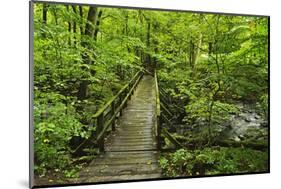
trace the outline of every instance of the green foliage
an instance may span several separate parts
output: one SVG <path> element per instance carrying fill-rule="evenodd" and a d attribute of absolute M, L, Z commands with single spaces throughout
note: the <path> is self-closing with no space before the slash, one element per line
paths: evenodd
<path fill-rule="evenodd" d="M 164 172 L 163 174 L 166 176 L 171 176 L 175 177 L 176 176 L 187 175 L 191 175 L 192 173 L 192 168 L 190 162 L 194 159 L 193 154 L 183 149 L 179 149 L 181 150 L 178 150 L 172 155 L 167 158 L 165 157 L 161 157 L 159 161 L 159 163 Z"/>
<path fill-rule="evenodd" d="M 268 162 L 268 153 L 244 148 L 221 148 L 217 149 L 213 148 L 206 148 L 202 150 L 189 151 L 182 149 L 179 150 L 174 153 L 170 153 L 160 158 L 159 163 L 163 170 L 163 175 L 168 176 L 176 177 L 178 176 L 205 175 L 228 174 L 256 172 L 263 172 L 268 170 L 267 164 Z"/>
<path fill-rule="evenodd" d="M 210 139 L 221 132 L 216 129 L 230 119 L 231 115 L 239 113 L 234 101 L 255 102 L 263 116 L 267 119 L 268 110 L 268 19 L 263 17 L 255 17 L 188 13 L 166 12 L 109 8 L 95 8 L 96 14 L 92 18 L 88 18 L 88 11 L 92 9 L 87 6 L 47 4 L 46 20 L 43 20 L 43 3 L 35 3 L 34 10 L 34 129 L 35 173 L 43 176 L 49 171 L 61 172 L 68 178 L 76 177 L 80 167 L 73 164 L 71 140 L 75 138 L 84 139 L 95 133 L 96 129 L 91 116 L 124 86 L 139 69 L 146 69 L 152 72 L 156 69 L 159 78 L 160 88 L 165 90 L 169 105 L 167 107 L 179 124 L 192 128 L 203 127 L 199 134 Z M 265 155 L 252 150 L 244 152 L 238 149 L 223 149 L 217 150 L 206 149 L 194 152 L 181 149 L 175 153 L 161 159 L 160 163 L 166 174 L 172 176 L 201 174 L 203 164 L 205 168 L 202 172 L 227 173 L 262 170 Z M 91 155 L 96 155 L 95 148 L 88 151 Z M 260 159 L 253 156 L 259 154 Z M 252 163 L 251 158 L 257 161 Z"/>
<path fill-rule="evenodd" d="M 67 177 L 75 177 L 79 168 L 75 167 L 73 164 L 72 150 L 80 144 L 77 143 L 72 146 L 71 141 L 74 137 L 82 139 L 88 138 L 96 129 L 93 125 L 92 115 L 109 99 L 118 92 L 140 67 L 140 59 L 138 55 L 134 53 L 134 49 L 144 50 L 146 45 L 137 37 L 133 35 L 123 35 L 121 30 L 123 26 L 115 25 L 117 30 L 112 30 L 112 23 L 116 23 L 114 19 L 105 19 L 100 26 L 96 39 L 90 36 L 85 33 L 86 24 L 94 26 L 87 18 L 88 7 L 82 7 L 82 16 L 78 6 L 68 6 L 51 4 L 47 4 L 47 17 L 46 22 L 43 22 L 43 3 L 36 3 L 34 7 L 34 116 L 34 142 L 35 164 L 35 173 L 38 175 L 45 175 L 47 171 L 54 171 L 63 173 Z M 86 83 L 86 93 L 82 99 L 79 95 L 79 91 L 83 82 Z M 110 15 L 123 17 L 120 12 L 111 11 Z M 98 13 L 103 9 L 97 9 Z"/>
<path fill-rule="evenodd" d="M 205 121 L 207 120 L 209 115 L 209 111 L 210 101 L 206 98 L 205 98 L 201 97 L 203 98 L 198 98 L 191 103 L 186 106 L 186 111 L 190 113 L 190 115 L 188 118 L 193 120 L 200 119 L 200 121 Z M 213 122 L 218 123 L 223 123 L 221 122 L 226 121 L 229 119 L 230 115 L 235 113 L 239 110 L 235 107 L 235 105 L 230 104 L 221 102 L 219 101 L 214 101 L 213 106 L 212 114 L 213 118 Z"/>
<path fill-rule="evenodd" d="M 79 136 L 83 138 L 88 137 L 88 134 L 82 129 L 82 125 L 76 117 L 75 119 L 75 111 L 73 106 L 69 105 L 67 106 L 56 99 L 61 95 L 51 94 L 44 94 L 49 98 L 48 101 L 53 98 L 54 99 L 53 103 L 45 104 L 41 102 L 35 101 L 34 104 L 34 118 L 35 122 L 34 135 L 34 144 L 35 162 L 36 164 L 35 169 L 36 173 L 42 175 L 48 170 L 52 170 L 57 169 L 62 170 L 71 164 L 71 151 L 68 146 L 71 138 L 75 136 Z M 47 100 L 44 97 L 43 100 Z"/>
<path fill-rule="evenodd" d="M 261 96 L 259 100 L 260 100 L 259 105 L 260 103 L 260 107 L 262 111 L 264 116 L 266 117 L 264 118 L 268 118 L 268 103 L 269 105 L 268 99 L 268 95 L 266 94 L 262 96 Z"/>
<path fill-rule="evenodd" d="M 209 135 L 210 139 L 216 136 L 217 127 L 230 119 L 231 115 L 239 113 L 239 109 L 236 107 L 235 102 L 240 101 L 252 103 L 259 102 L 262 113 L 266 119 L 268 102 L 264 99 L 268 92 L 268 66 L 267 19 L 263 18 L 245 17 L 241 16 L 235 17 L 212 15 L 201 15 L 193 14 L 191 15 L 178 15 L 171 18 L 175 23 L 168 30 L 168 34 L 161 34 L 162 44 L 166 43 L 162 41 L 171 41 L 173 37 L 173 42 L 169 42 L 171 50 L 163 47 L 161 54 L 162 56 L 159 65 L 160 70 L 159 72 L 160 84 L 169 92 L 169 96 L 173 99 L 172 103 L 185 110 L 185 112 L 181 112 L 178 107 L 174 112 L 179 112 L 183 115 L 177 116 L 182 119 L 176 121 L 180 124 L 184 122 L 193 127 L 203 126 L 203 131 L 209 130 L 204 136 Z M 187 20 L 190 22 L 181 22 L 181 20 Z M 169 33 L 173 33 L 172 37 Z"/>

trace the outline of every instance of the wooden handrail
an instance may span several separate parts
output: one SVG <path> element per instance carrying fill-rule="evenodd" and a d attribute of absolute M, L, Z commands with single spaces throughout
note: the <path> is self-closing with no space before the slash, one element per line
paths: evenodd
<path fill-rule="evenodd" d="M 119 97 L 122 92 L 123 92 L 128 88 L 129 84 L 133 82 L 133 84 L 136 80 L 136 79 L 140 74 L 141 73 L 142 75 L 142 71 L 138 71 L 133 78 L 133 79 L 130 80 L 129 83 L 128 82 L 125 86 L 121 87 L 123 88 L 114 96 L 102 107 L 92 116 L 92 118 L 96 118 L 105 111 L 105 109 L 109 107 L 112 103 L 115 100 Z"/>
<path fill-rule="evenodd" d="M 155 72 L 155 77 L 154 75 L 155 79 L 155 86 L 156 90 L 155 88 L 156 92 L 156 115 L 158 116 L 159 115 L 160 117 L 160 100 L 159 91 L 157 77 L 156 70 Z"/>
<path fill-rule="evenodd" d="M 173 115 L 165 105 L 165 101 L 162 101 L 161 103 L 160 95 L 164 96 L 163 95 L 162 92 L 163 90 L 165 94 L 167 92 L 165 91 L 158 86 L 157 74 L 155 70 L 154 78 L 155 76 L 155 80 L 156 100 L 156 115 L 157 117 L 156 122 L 157 120 L 156 127 L 156 133 L 158 150 L 161 150 L 161 134 L 165 135 L 170 142 L 174 144 L 176 148 L 182 148 L 183 146 L 181 143 L 176 140 L 177 139 L 173 137 L 166 128 L 162 128 L 162 123 L 164 123 L 164 122 L 170 126 L 172 126 L 172 124 L 166 115 L 170 116 L 168 117 L 173 117 Z"/>
<path fill-rule="evenodd" d="M 96 141 L 100 152 L 104 152 L 104 140 L 106 132 L 111 124 L 113 130 L 115 130 L 115 121 L 118 115 L 118 113 L 121 117 L 123 108 L 126 106 L 127 102 L 130 98 L 130 97 L 133 93 L 138 83 L 143 75 L 143 71 L 138 71 L 130 81 L 114 96 L 104 105 L 92 116 L 93 122 L 96 127 L 96 137 L 93 136 L 93 132 L 91 135 L 88 139 L 86 139 L 74 150 L 74 154 L 77 154 L 82 151 L 85 146 L 90 141 Z"/>
<path fill-rule="evenodd" d="M 161 148 L 161 132 L 160 134 L 161 130 L 161 117 L 160 100 L 158 84 L 157 75 L 156 69 L 154 75 L 155 82 L 155 86 L 156 100 L 156 124 L 155 133 L 157 140 L 157 147 L 159 151 Z"/>

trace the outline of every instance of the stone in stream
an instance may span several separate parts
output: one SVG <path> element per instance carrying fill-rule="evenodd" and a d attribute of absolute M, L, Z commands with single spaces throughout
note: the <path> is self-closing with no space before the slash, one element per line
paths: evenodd
<path fill-rule="evenodd" d="M 234 139 L 234 141 L 238 142 L 242 140 L 237 136 L 235 136 Z"/>
<path fill-rule="evenodd" d="M 258 114 L 255 110 L 249 108 L 254 108 L 246 105 L 245 105 L 241 105 L 239 114 L 234 116 L 231 116 L 229 120 L 222 124 L 222 126 L 221 137 L 225 139 L 229 139 L 237 141 L 241 140 L 254 139 L 260 139 L 262 135 L 262 137 L 267 136 L 268 131 L 267 131 L 266 127 L 268 126 L 267 120 L 265 120 L 264 116 Z M 265 134 L 261 135 L 261 133 L 262 132 Z"/>
<path fill-rule="evenodd" d="M 264 121 L 260 123 L 261 127 L 268 127 L 268 122 L 266 121 Z"/>

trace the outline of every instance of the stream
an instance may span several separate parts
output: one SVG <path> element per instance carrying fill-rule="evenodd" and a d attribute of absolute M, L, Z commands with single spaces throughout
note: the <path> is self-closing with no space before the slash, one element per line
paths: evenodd
<path fill-rule="evenodd" d="M 230 119 L 222 124 L 215 129 L 219 133 L 218 138 L 225 140 L 226 139 L 239 142 L 239 141 L 250 140 L 258 141 L 261 140 L 267 140 L 268 136 L 268 123 L 267 119 L 256 110 L 252 104 L 244 104 L 236 101 L 235 105 L 239 109 L 239 113 L 231 115 Z M 190 127 L 186 127 L 186 125 L 177 125 L 176 131 L 178 134 L 185 135 L 186 131 L 199 132 L 201 129 L 206 128 L 206 122 L 201 121 Z"/>
<path fill-rule="evenodd" d="M 263 140 L 267 139 L 268 135 L 268 121 L 249 104 L 247 104 L 237 103 L 236 106 L 240 109 L 240 113 L 236 115 L 232 115 L 230 120 L 221 125 L 220 129 L 221 129 L 221 137 L 225 139 L 230 139 L 235 141 L 250 140 Z"/>

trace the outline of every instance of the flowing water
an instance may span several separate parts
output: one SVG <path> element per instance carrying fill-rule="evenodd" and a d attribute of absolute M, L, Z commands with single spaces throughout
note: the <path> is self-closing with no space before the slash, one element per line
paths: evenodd
<path fill-rule="evenodd" d="M 236 105 L 240 109 L 240 113 L 236 115 L 232 115 L 230 120 L 225 123 L 221 126 L 222 132 L 221 138 L 222 137 L 228 139 L 233 139 L 231 140 L 239 141 L 247 139 L 260 140 L 266 139 L 268 135 L 268 123 L 266 119 L 266 118 L 257 112 L 251 105 L 247 104 L 242 104 L 240 103 Z"/>

